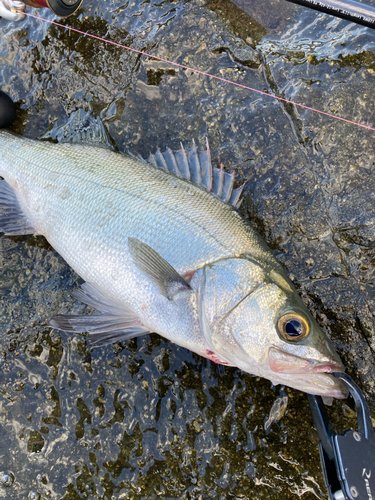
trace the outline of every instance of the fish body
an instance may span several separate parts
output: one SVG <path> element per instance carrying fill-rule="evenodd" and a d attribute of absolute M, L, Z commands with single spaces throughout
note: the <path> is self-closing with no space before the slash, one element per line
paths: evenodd
<path fill-rule="evenodd" d="M 0 228 L 7 234 L 42 234 L 86 283 L 74 296 L 98 310 L 94 315 L 77 317 L 59 316 L 50 321 L 53 326 L 66 330 L 89 331 L 98 344 L 129 338 L 153 331 L 176 343 L 216 362 L 238 367 L 250 373 L 315 394 L 344 397 L 345 391 L 339 381 L 326 372 L 342 370 L 342 365 L 329 340 L 306 309 L 286 274 L 260 236 L 234 207 L 208 191 L 213 185 L 204 181 L 204 169 L 190 169 L 200 186 L 181 177 L 182 165 L 186 165 L 185 177 L 190 177 L 189 162 L 199 162 L 201 153 L 194 151 L 179 163 L 177 154 L 169 153 L 178 176 L 139 159 L 113 151 L 102 143 L 98 146 L 91 136 L 85 145 L 69 142 L 57 144 L 26 139 L 0 130 L 0 175 L 5 179 L 0 184 Z"/>

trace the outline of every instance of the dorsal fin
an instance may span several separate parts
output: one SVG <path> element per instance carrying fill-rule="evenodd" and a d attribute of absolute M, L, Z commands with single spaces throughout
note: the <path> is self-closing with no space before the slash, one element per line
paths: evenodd
<path fill-rule="evenodd" d="M 220 168 L 212 167 L 210 151 L 208 141 L 207 142 L 207 151 L 198 151 L 194 141 L 190 148 L 185 150 L 181 143 L 181 150 L 173 151 L 168 147 L 164 153 L 159 150 L 154 154 L 150 154 L 147 161 L 155 166 L 180 177 L 189 180 L 211 192 L 220 198 L 223 202 L 228 203 L 237 208 L 241 205 L 240 197 L 245 184 L 236 189 L 233 189 L 234 179 L 234 173 L 225 172 L 222 167 Z"/>

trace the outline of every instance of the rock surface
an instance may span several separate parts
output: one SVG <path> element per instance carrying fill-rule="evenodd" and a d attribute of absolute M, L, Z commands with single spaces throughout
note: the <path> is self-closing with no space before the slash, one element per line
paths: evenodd
<path fill-rule="evenodd" d="M 0 242 L 0 443 L 0 498 L 17 499 L 205 499 L 325 499 L 326 493 L 320 467 L 316 435 L 305 394 L 281 388 L 233 369 L 224 369 L 153 334 L 122 344 L 89 351 L 84 336 L 73 336 L 47 328 L 46 320 L 54 314 L 84 310 L 69 294 L 79 283 L 79 279 L 42 237 L 1 237 Z M 194 137 L 202 146 L 209 139 L 214 162 L 236 172 L 238 182 L 247 181 L 242 213 L 251 219 L 291 276 L 314 315 L 332 338 L 348 370 L 366 394 L 371 408 L 375 410 L 374 312 L 375 226 L 375 164 L 374 133 L 255 93 L 103 43 L 28 17 L 17 25 L 0 20 L 0 88 L 11 95 L 19 108 L 14 130 L 29 137 L 52 136 L 73 110 L 81 108 L 100 115 L 119 150 L 146 155 L 157 147 L 189 145 Z M 237 2 L 247 13 L 225 0 L 142 2 L 85 0 L 77 15 L 63 21 L 72 27 L 271 93 L 374 127 L 375 31 L 277 0 Z M 333 403 L 332 418 L 339 431 L 354 426 L 354 413 L 347 403 Z M 33 10 L 51 20 L 52 12 Z"/>

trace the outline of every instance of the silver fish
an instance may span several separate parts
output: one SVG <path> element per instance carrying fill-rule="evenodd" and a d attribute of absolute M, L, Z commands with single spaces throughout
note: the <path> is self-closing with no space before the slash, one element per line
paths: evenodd
<path fill-rule="evenodd" d="M 79 332 L 89 331 L 93 343 L 97 345 L 128 339 L 154 331 L 172 341 L 218 363 L 238 367 L 244 371 L 309 393 L 340 398 L 346 397 L 346 389 L 330 372 L 343 370 L 343 366 L 331 343 L 306 308 L 283 269 L 259 235 L 232 205 L 238 205 L 240 190 L 233 190 L 233 176 L 211 166 L 209 151 L 197 151 L 194 144 L 189 150 L 158 152 L 147 161 L 114 152 L 109 145 L 104 126 L 97 118 L 86 126 L 75 126 L 71 135 L 65 128 L 65 142 L 56 144 L 19 137 L 7 131 L 0 131 L 0 195 L 0 230 L 9 235 L 33 233 L 43 235 L 85 282 L 73 296 L 97 310 L 92 316 L 56 316 L 49 321 L 52 326 L 63 330 Z"/>

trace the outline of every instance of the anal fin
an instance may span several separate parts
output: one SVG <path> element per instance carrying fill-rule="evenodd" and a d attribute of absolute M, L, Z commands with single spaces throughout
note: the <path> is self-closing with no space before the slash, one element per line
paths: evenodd
<path fill-rule="evenodd" d="M 86 304 L 98 310 L 98 314 L 88 315 L 58 315 L 53 317 L 49 322 L 52 327 L 61 330 L 75 332 L 89 332 L 89 337 L 90 343 L 93 347 L 97 347 L 111 343 L 126 340 L 149 333 L 148 329 L 144 327 L 138 317 L 128 308 L 124 305 L 115 302 L 100 291 L 96 285 L 88 283 L 84 283 L 81 288 L 72 294 L 76 298 Z"/>
<path fill-rule="evenodd" d="M 19 204 L 15 190 L 4 180 L 0 180 L 0 231 L 8 235 L 15 235 L 36 234 L 30 222 Z"/>

